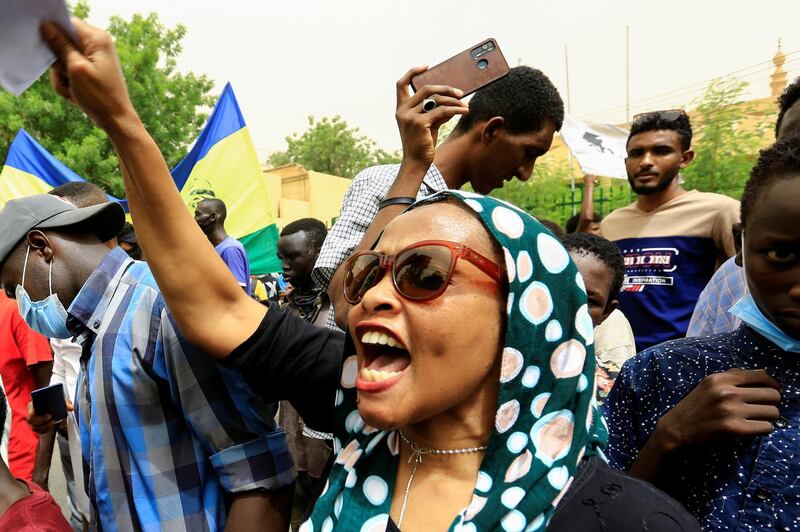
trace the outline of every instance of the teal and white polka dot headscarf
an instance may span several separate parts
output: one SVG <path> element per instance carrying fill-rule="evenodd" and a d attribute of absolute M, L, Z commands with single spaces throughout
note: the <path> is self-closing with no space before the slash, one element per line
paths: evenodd
<path fill-rule="evenodd" d="M 502 356 L 501 382 L 495 426 L 479 473 L 471 504 L 458 515 L 449 529 L 455 531 L 533 531 L 544 530 L 562 494 L 567 490 L 581 458 L 599 452 L 607 437 L 594 402 L 594 379 L 593 326 L 587 307 L 584 283 L 565 249 L 540 223 L 523 211 L 497 199 L 459 191 L 447 191 L 423 200 L 412 207 L 452 198 L 462 201 L 476 212 L 494 239 L 502 245 L 509 282 L 508 317 Z M 400 441 L 396 432 L 389 433 L 367 426 L 357 412 L 355 383 L 357 371 L 356 357 L 346 355 L 336 402 L 337 428 L 334 443 L 337 456 L 327 485 L 310 519 L 300 530 L 384 532 L 388 520 L 397 468 Z"/>

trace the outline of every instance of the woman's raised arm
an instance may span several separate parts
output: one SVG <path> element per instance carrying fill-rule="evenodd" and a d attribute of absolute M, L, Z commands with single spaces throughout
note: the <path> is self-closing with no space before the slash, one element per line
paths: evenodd
<path fill-rule="evenodd" d="M 139 240 L 169 308 L 184 336 L 215 358 L 223 359 L 254 332 L 267 310 L 245 294 L 194 221 L 180 197 L 161 152 L 142 124 L 130 100 L 113 41 L 108 33 L 73 18 L 77 42 L 73 42 L 66 32 L 54 23 L 42 25 L 41 34 L 58 59 L 50 72 L 54 88 L 59 94 L 84 111 L 93 122 L 107 133 L 118 155 L 127 197 Z"/>

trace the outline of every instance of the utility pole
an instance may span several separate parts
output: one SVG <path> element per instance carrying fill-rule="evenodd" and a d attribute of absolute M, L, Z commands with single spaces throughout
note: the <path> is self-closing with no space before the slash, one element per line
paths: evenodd
<path fill-rule="evenodd" d="M 568 55 L 568 49 L 566 43 L 564 46 L 565 72 L 566 74 L 566 81 L 567 103 L 567 109 L 568 113 L 571 113 L 571 103 L 570 80 L 569 66 Z"/>
<path fill-rule="evenodd" d="M 564 46 L 565 71 L 566 81 L 567 107 L 567 113 L 571 115 L 571 102 L 570 79 L 569 71 L 568 50 L 566 43 Z M 568 165 L 570 177 L 570 186 L 573 200 L 574 199 L 575 185 L 575 180 L 573 168 L 573 158 L 572 153 L 568 146 L 564 145 L 568 148 Z M 573 215 L 575 214 L 576 210 L 575 205 L 572 205 Z"/>
<path fill-rule="evenodd" d="M 626 123 L 630 123 L 630 44 L 629 25 L 626 25 L 625 40 L 625 60 L 626 82 Z"/>

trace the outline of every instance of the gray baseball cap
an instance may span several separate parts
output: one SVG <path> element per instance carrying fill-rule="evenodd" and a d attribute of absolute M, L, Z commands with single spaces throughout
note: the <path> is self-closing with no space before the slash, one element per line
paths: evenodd
<path fill-rule="evenodd" d="M 9 254 L 31 229 L 45 229 L 64 228 L 81 224 L 91 231 L 103 242 L 110 240 L 120 232 L 125 221 L 124 209 L 117 203 L 113 202 L 78 208 L 62 198 L 49 194 L 41 194 L 8 201 L 0 212 L 0 266 L 4 262 Z"/>

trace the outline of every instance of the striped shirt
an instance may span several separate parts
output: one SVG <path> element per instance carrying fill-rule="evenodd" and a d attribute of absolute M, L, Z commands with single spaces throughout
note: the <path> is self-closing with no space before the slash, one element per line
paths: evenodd
<path fill-rule="evenodd" d="M 106 531 L 149 530 L 190 531 L 222 530 L 226 522 L 224 494 L 282 487 L 291 483 L 296 477 L 284 434 L 274 426 L 274 409 L 252 394 L 238 372 L 219 366 L 181 337 L 146 263 L 131 260 L 120 247 L 111 251 L 87 280 L 70 307 L 68 325 L 82 345 L 81 371 L 75 403 L 80 429 L 86 489 L 92 505 L 92 526 Z"/>

